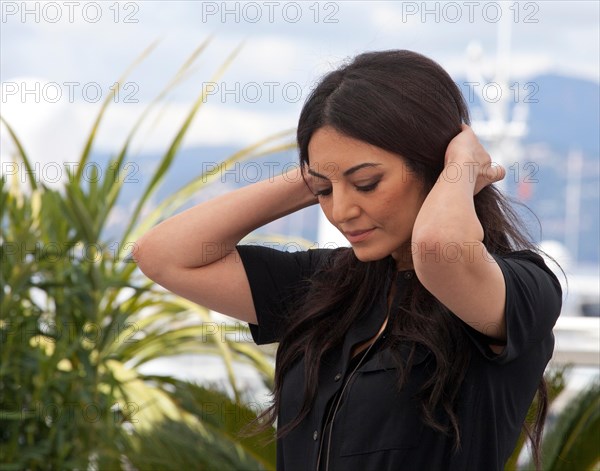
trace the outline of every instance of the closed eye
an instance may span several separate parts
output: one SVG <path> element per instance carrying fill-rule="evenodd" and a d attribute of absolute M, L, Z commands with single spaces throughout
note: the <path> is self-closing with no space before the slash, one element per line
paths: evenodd
<path fill-rule="evenodd" d="M 327 189 L 320 190 L 315 192 L 314 195 L 317 196 L 328 196 L 331 194 L 332 190 L 331 188 L 327 188 Z"/>
<path fill-rule="evenodd" d="M 355 186 L 356 190 L 362 192 L 368 192 L 372 191 L 378 186 L 379 182 L 379 181 L 376 182 L 368 185 L 362 186 Z M 314 193 L 316 197 L 317 196 L 327 196 L 331 195 L 332 189 L 333 188 L 325 188 L 327 189 L 320 190 Z"/>
<path fill-rule="evenodd" d="M 363 186 L 356 186 L 356 189 L 359 191 L 364 192 L 368 192 L 373 190 L 378 186 L 379 182 L 380 181 L 378 181 L 369 185 Z"/>

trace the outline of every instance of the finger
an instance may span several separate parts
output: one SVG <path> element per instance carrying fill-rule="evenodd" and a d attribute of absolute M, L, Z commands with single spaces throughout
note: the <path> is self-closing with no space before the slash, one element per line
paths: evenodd
<path fill-rule="evenodd" d="M 506 171 L 504 167 L 502 165 L 498 165 L 497 176 L 497 180 L 495 181 L 499 181 L 504 179 L 506 175 Z"/>
<path fill-rule="evenodd" d="M 488 166 L 487 166 L 482 170 L 482 174 L 478 178 L 476 184 L 474 188 L 474 195 L 478 194 L 482 189 L 492 184 L 501 180 L 505 177 L 506 173 L 504 167 L 500 165 L 493 162 L 490 162 Z"/>
<path fill-rule="evenodd" d="M 483 171 L 483 175 L 488 184 L 496 182 L 501 180 L 505 178 L 506 172 L 503 166 L 492 161 L 489 165 L 487 165 Z"/>

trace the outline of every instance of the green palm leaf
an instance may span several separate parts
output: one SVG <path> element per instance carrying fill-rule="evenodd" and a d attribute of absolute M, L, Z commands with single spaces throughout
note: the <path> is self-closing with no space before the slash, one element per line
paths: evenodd
<path fill-rule="evenodd" d="M 545 469 L 556 471 L 589 470 L 600 462 L 600 449 L 598 445 L 600 437 L 600 382 L 596 381 L 580 392 L 565 408 L 559 415 L 555 424 L 547 433 L 542 446 L 543 465 Z"/>
<path fill-rule="evenodd" d="M 155 41 L 138 56 L 134 62 L 127 68 L 122 77 L 117 80 L 117 87 L 111 88 L 111 92 L 107 96 L 103 102 L 86 141 L 83 151 L 79 159 L 78 166 L 74 177 L 77 183 L 80 183 L 83 171 L 86 165 L 99 127 L 105 112 L 112 101 L 113 101 L 115 93 L 120 90 L 122 84 L 134 69 L 148 56 L 158 43 L 158 41 Z"/>
<path fill-rule="evenodd" d="M 134 210 L 128 227 L 124 231 L 123 240 L 127 240 L 128 235 L 131 231 L 144 205 L 159 183 L 164 177 L 167 170 L 169 169 L 194 118 L 201 106 L 206 100 L 206 88 L 204 84 L 200 94 L 192 106 L 182 125 L 159 164 L 152 177 L 148 185 L 143 193 Z M 240 51 L 241 46 L 238 46 L 227 58 L 224 63 L 220 66 L 215 75 L 211 78 L 210 82 L 217 82 L 230 64 Z"/>
<path fill-rule="evenodd" d="M 103 206 L 101 214 L 99 216 L 99 224 L 103 226 L 109 213 L 113 209 L 125 179 L 118 177 L 123 170 L 123 163 L 127 154 L 131 141 L 141 125 L 149 115 L 151 110 L 173 89 L 180 83 L 189 69 L 197 58 L 206 48 L 213 37 L 209 37 L 198 46 L 180 68 L 174 76 L 160 92 L 150 103 L 139 117 L 131 129 L 116 159 L 107 165 L 106 172 L 100 200 L 106 202 Z"/>
<path fill-rule="evenodd" d="M 244 160 L 287 150 L 294 148 L 295 144 L 289 143 L 261 150 L 260 148 L 266 144 L 273 141 L 289 135 L 291 131 L 286 130 L 263 139 L 233 154 L 212 170 L 204 172 L 164 200 L 147 216 L 143 222 L 139 224 L 133 232 L 125 231 L 123 238 L 120 244 L 125 250 L 127 237 L 136 241 L 142 234 L 148 230 L 162 218 L 169 217 L 202 187 L 215 180 L 222 170 L 235 162 L 239 162 Z"/>
<path fill-rule="evenodd" d="M 0 115 L 0 121 L 4 124 L 7 129 L 12 140 L 16 146 L 18 151 L 20 160 L 22 161 L 26 169 L 28 175 L 34 175 L 29 159 L 20 140 L 19 140 L 11 126 L 7 123 L 5 119 Z M 32 190 L 37 189 L 37 185 L 34 178 L 29 178 L 30 184 Z"/>

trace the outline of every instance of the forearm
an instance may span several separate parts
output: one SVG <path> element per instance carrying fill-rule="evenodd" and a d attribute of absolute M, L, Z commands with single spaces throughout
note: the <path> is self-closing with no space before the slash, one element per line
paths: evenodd
<path fill-rule="evenodd" d="M 413 244 L 412 257 L 416 274 L 423 286 L 456 316 L 475 329 L 490 337 L 500 340 L 506 340 L 506 324 L 504 315 L 506 290 L 503 274 L 499 266 L 483 245 L 484 231 L 475 211 L 474 197 L 486 186 L 502 179 L 505 173 L 502 166 L 494 166 L 490 156 L 481 145 L 468 125 L 461 125 L 462 131 L 451 142 L 446 150 L 444 171 L 424 201 L 413 226 L 412 240 Z"/>
<path fill-rule="evenodd" d="M 229 192 L 195 206 L 160 223 L 141 237 L 136 243 L 136 249 L 133 256 L 139 265 L 148 264 L 155 266 L 176 266 L 182 268 L 194 268 L 209 264 L 227 255 L 243 237 L 257 228 L 286 215 L 313 204 L 317 201 L 302 179 L 298 170 L 294 169 L 288 173 Z"/>
<path fill-rule="evenodd" d="M 467 248 L 474 243 L 482 242 L 484 234 L 483 229 L 475 211 L 473 194 L 476 180 L 476 166 L 468 162 L 454 162 L 445 167 L 438 180 L 426 198 L 415 221 L 412 236 L 412 241 L 415 248 L 413 259 L 414 263 L 427 261 L 426 254 L 436 251 L 438 261 L 446 249 L 447 244 L 457 244 L 461 250 Z"/>

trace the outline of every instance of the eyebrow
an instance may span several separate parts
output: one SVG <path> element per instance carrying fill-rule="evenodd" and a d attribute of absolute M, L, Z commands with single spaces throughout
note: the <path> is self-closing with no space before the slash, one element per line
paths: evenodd
<path fill-rule="evenodd" d="M 343 176 L 348 176 L 361 169 L 367 167 L 374 167 L 382 165 L 379 163 L 366 162 L 355 166 L 348 169 L 343 172 Z M 328 180 L 329 178 L 311 169 L 308 169 L 308 173 L 315 176 Z"/>

